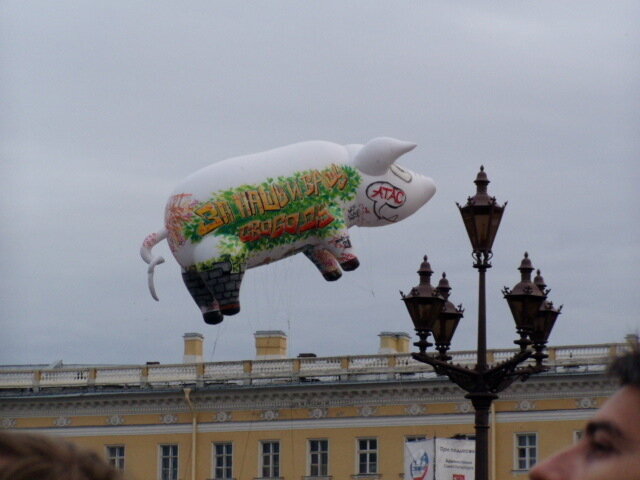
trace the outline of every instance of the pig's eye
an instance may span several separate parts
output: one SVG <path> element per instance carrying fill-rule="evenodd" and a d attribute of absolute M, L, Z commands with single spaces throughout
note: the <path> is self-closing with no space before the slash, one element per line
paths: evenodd
<path fill-rule="evenodd" d="M 412 181 L 412 177 L 411 173 L 405 170 L 401 167 L 397 165 L 393 164 L 390 167 L 391 172 L 399 178 L 407 183 L 409 183 Z"/>

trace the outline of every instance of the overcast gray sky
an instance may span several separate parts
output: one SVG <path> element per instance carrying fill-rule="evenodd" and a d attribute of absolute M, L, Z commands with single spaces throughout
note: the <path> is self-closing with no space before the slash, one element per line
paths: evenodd
<path fill-rule="evenodd" d="M 516 334 L 500 290 L 519 281 L 518 265 L 526 249 L 552 289 L 550 299 L 565 306 L 550 343 L 558 345 L 623 341 L 625 334 L 639 331 L 640 214 L 638 208 L 640 176 L 640 4 L 636 1 L 540 1 L 536 2 L 418 1 L 268 1 L 54 1 L 6 0 L 0 3 L 0 188 L 3 194 L 0 209 L 0 363 L 130 363 L 182 361 L 182 333 L 196 331 L 206 335 L 205 359 L 215 361 L 253 358 L 254 331 L 279 328 L 289 335 L 291 356 L 304 351 L 327 355 L 376 353 L 380 331 L 411 331 L 411 323 L 398 292 L 417 284 L 416 270 L 426 252 L 438 278 L 445 270 L 453 288 L 451 299 L 467 308 L 452 348 L 475 348 L 478 274 L 471 266 L 470 248 L 455 202 L 465 203 L 480 165 L 484 165 L 490 179 L 489 193 L 508 203 L 487 280 L 489 347 L 509 347 Z M 179 268 L 165 243 L 155 247 L 168 261 L 155 270 L 159 304 L 147 292 L 146 267 L 137 252 L 146 234 L 162 228 L 164 204 L 176 182 L 193 171 L 225 158 L 310 139 L 359 144 L 384 134 L 419 144 L 400 164 L 434 178 L 438 194 L 413 217 L 390 227 L 350 230 L 362 266 L 333 283 L 326 283 L 306 258 L 295 257 L 247 271 L 241 292 L 242 312 L 217 326 L 206 326 L 181 281 Z"/>

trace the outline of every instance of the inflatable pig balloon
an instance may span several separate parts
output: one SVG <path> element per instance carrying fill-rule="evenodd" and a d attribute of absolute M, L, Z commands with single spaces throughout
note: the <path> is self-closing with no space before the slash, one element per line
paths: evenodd
<path fill-rule="evenodd" d="M 348 228 L 352 226 L 381 226 L 397 222 L 414 213 L 434 195 L 436 188 L 432 179 L 409 171 L 395 164 L 396 159 L 414 148 L 415 144 L 388 138 L 375 138 L 365 145 L 342 145 L 321 141 L 302 142 L 260 153 L 232 158 L 201 169 L 181 182 L 168 200 L 165 212 L 165 228 L 148 236 L 141 247 L 142 258 L 148 263 L 149 288 L 153 297 L 157 300 L 153 282 L 154 267 L 165 260 L 151 252 L 154 245 L 166 238 L 175 258 L 181 266 L 184 283 L 202 312 L 206 323 L 217 325 L 225 316 L 239 312 L 239 291 L 244 271 L 301 252 L 309 258 L 327 280 L 334 281 L 341 277 L 342 272 L 356 269 L 359 263 L 351 244 Z"/>

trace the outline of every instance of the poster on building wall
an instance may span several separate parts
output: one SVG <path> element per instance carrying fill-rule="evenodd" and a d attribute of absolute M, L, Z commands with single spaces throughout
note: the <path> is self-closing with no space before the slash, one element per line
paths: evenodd
<path fill-rule="evenodd" d="M 404 480 L 434 480 L 434 465 L 433 461 L 434 457 L 435 442 L 434 439 L 428 439 L 426 440 L 407 442 L 405 444 L 405 471 Z"/>
<path fill-rule="evenodd" d="M 437 438 L 435 442 L 434 462 L 435 466 L 435 480 L 473 480 L 475 467 L 475 440 L 466 440 Z"/>

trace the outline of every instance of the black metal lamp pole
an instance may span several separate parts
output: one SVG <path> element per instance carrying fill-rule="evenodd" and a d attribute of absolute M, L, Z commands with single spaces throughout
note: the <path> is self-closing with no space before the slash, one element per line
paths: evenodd
<path fill-rule="evenodd" d="M 436 288 L 431 286 L 430 279 L 433 272 L 426 256 L 419 269 L 420 283 L 407 295 L 401 294 L 411 317 L 417 334 L 420 340 L 413 345 L 419 347 L 419 353 L 412 353 L 414 359 L 432 366 L 438 375 L 445 375 L 465 391 L 475 410 L 476 451 L 475 456 L 475 480 L 489 480 L 489 412 L 492 402 L 498 398 L 498 394 L 517 379 L 526 380 L 531 374 L 540 373 L 548 369 L 542 364 L 547 355 L 543 353 L 550 333 L 562 307 L 555 309 L 552 303 L 545 300 L 549 292 L 538 270 L 535 280 L 531 281 L 532 265 L 526 253 L 520 267 L 521 281 L 512 289 L 504 288 L 503 293 L 513 314 L 519 339 L 514 341 L 521 349 L 507 360 L 495 365 L 489 365 L 487 361 L 486 330 L 486 294 L 485 273 L 491 267 L 492 247 L 506 204 L 501 206 L 486 192 L 489 181 L 482 166 L 475 181 L 478 190 L 473 197 L 469 197 L 466 206 L 458 205 L 472 246 L 473 266 L 479 273 L 477 359 L 474 369 L 452 364 L 447 351 L 456 328 L 463 314 L 462 306 L 455 307 L 448 299 L 451 289 L 445 273 Z M 427 348 L 433 345 L 428 340 L 430 334 L 434 335 L 438 357 L 427 353 Z M 536 363 L 525 367 L 518 367 L 532 356 Z"/>

